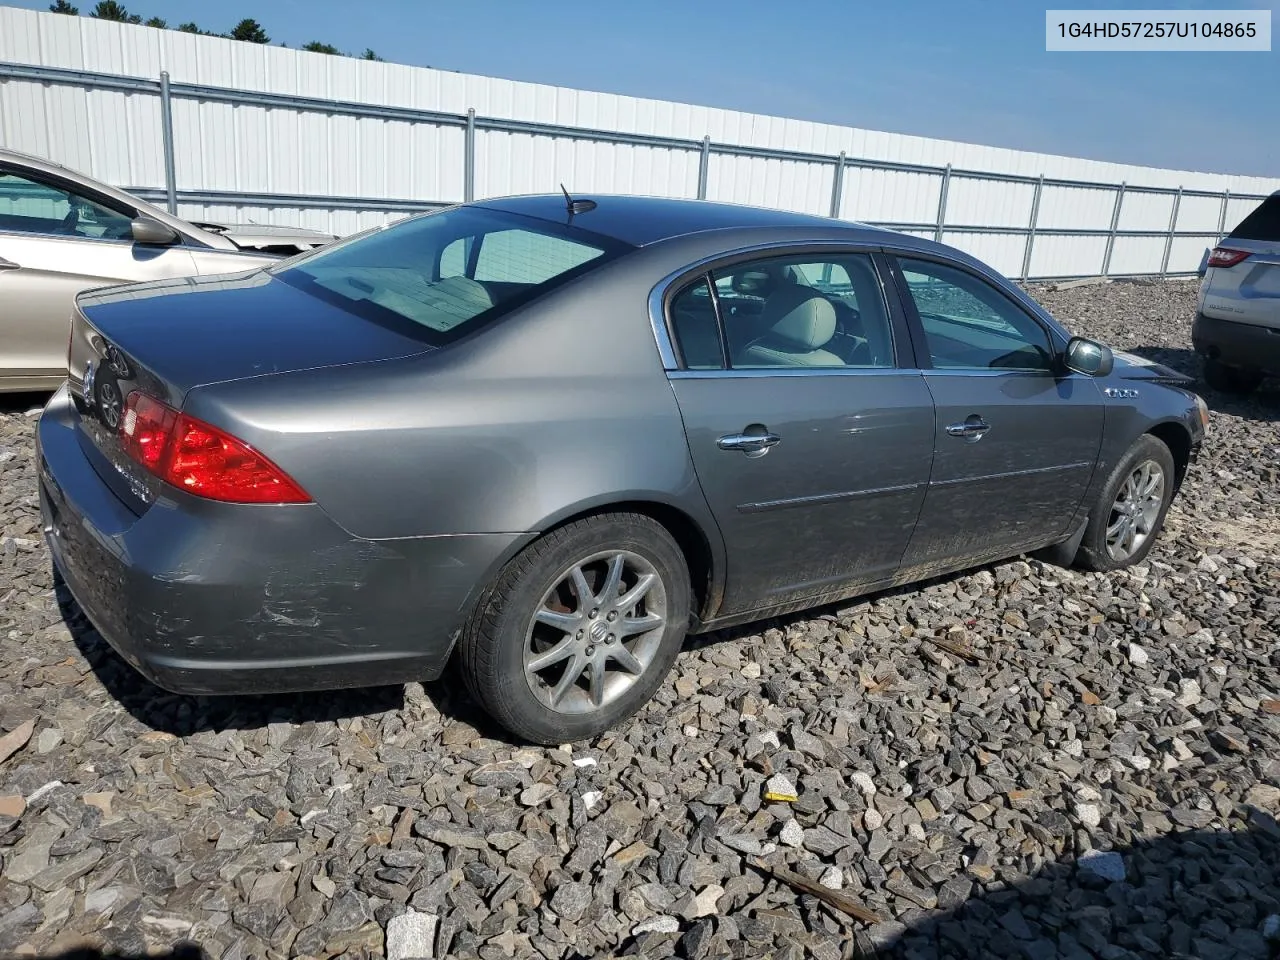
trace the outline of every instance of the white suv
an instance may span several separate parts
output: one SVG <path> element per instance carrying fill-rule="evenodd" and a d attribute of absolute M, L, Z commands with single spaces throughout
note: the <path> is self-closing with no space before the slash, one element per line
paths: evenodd
<path fill-rule="evenodd" d="M 1192 333 L 1194 351 L 1204 358 L 1203 380 L 1213 389 L 1229 393 L 1248 393 L 1255 389 L 1266 374 L 1280 376 L 1280 190 L 1268 197 L 1209 253 L 1200 287 L 1198 305 Z"/>

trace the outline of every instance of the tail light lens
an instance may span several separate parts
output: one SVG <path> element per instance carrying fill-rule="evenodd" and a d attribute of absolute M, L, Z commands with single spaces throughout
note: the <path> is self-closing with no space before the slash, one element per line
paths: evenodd
<path fill-rule="evenodd" d="M 281 469 L 239 439 L 190 415 L 179 412 L 158 400 L 136 390 L 128 396 L 120 429 L 123 448 L 131 458 L 160 479 L 191 494 L 223 502 L 273 504 L 310 502 L 310 497 Z"/>
<path fill-rule="evenodd" d="M 1210 253 L 1207 263 L 1209 267 L 1231 267 L 1250 257 L 1250 252 L 1224 247 L 1215 247 Z"/>

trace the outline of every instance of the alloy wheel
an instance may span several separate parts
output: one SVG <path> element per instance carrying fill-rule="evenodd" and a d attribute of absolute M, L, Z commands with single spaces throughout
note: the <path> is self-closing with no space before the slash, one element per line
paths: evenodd
<path fill-rule="evenodd" d="M 1106 533 L 1107 550 L 1113 560 L 1124 561 L 1139 550 L 1154 532 L 1163 504 L 1165 479 L 1163 467 L 1153 460 L 1145 460 L 1135 466 L 1122 485 L 1112 506 Z"/>
<path fill-rule="evenodd" d="M 630 551 L 607 551 L 588 556 L 560 574 L 535 611 L 527 631 L 524 655 L 524 676 L 535 696 L 546 706 L 560 713 L 581 714 L 599 710 L 628 691 L 653 663 L 667 626 L 667 599 L 665 585 L 651 562 Z"/>

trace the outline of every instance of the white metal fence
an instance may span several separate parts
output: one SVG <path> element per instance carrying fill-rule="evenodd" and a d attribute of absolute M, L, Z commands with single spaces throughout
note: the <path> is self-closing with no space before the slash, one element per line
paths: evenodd
<path fill-rule="evenodd" d="M 627 192 L 751 203 L 874 223 L 952 243 L 1016 278 L 1191 274 L 1209 247 L 1280 181 L 1139 167 L 1001 149 L 330 56 L 82 18 L 0 7 L 0 145 L 47 156 L 163 204 L 189 218 L 290 222 L 345 234 L 412 211 L 478 197 L 556 190 L 563 181 L 576 193 Z"/>

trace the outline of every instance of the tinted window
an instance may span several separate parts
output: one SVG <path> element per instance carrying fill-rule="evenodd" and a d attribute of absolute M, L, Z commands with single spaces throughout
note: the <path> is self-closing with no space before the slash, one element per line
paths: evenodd
<path fill-rule="evenodd" d="M 708 283 L 705 278 L 688 286 L 672 299 L 670 311 L 676 343 L 685 367 L 689 369 L 721 369 L 724 365 L 721 344 L 714 307 Z"/>
<path fill-rule="evenodd" d="M 461 207 L 410 219 L 321 249 L 314 253 L 291 261 L 276 274 L 281 279 L 369 319 L 408 328 L 430 342 L 444 342 L 539 295 L 627 250 L 627 246 L 585 231 L 495 211 Z M 477 244 L 478 256 L 470 256 Z"/>
<path fill-rule="evenodd" d="M 861 254 L 838 254 L 828 258 L 802 257 L 760 259 L 715 270 L 713 274 L 721 309 L 731 363 L 734 368 L 786 367 L 890 367 L 894 365 L 893 341 L 883 293 L 871 257 Z"/>
<path fill-rule="evenodd" d="M 1252 212 L 1229 234 L 1229 238 L 1275 242 L 1280 242 L 1280 194 L 1274 194 L 1265 200 Z"/>
<path fill-rule="evenodd" d="M 0 230 L 46 235 L 61 235 L 92 239 L 132 239 L 131 216 L 104 206 L 80 194 L 55 185 L 7 172 L 0 172 Z"/>
<path fill-rule="evenodd" d="M 932 262 L 902 259 L 900 264 L 923 326 L 933 367 L 947 369 L 999 369 L 1048 370 L 1052 369 L 1052 350 L 1048 333 L 1038 322 L 990 284 L 967 272 Z"/>

